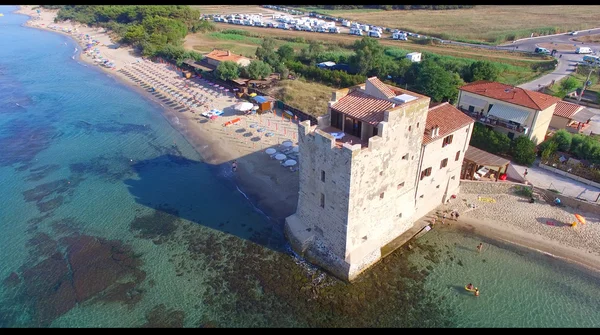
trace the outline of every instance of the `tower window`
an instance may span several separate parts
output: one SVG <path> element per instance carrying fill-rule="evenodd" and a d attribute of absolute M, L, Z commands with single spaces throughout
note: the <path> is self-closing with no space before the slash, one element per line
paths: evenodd
<path fill-rule="evenodd" d="M 408 131 L 411 131 L 412 130 L 412 126 L 410 125 L 409 124 Z"/>
<path fill-rule="evenodd" d="M 322 192 L 320 198 L 320 205 L 323 209 L 325 206 L 325 196 Z"/>
<path fill-rule="evenodd" d="M 416 125 L 417 128 L 419 128 L 420 123 L 418 122 Z"/>
<path fill-rule="evenodd" d="M 422 170 L 421 174 L 421 178 L 419 179 L 423 180 L 426 177 L 431 175 L 432 168 L 430 167 L 424 170 Z"/>
<path fill-rule="evenodd" d="M 383 199 L 384 197 L 384 192 L 380 193 L 380 199 Z"/>
<path fill-rule="evenodd" d="M 325 172 L 323 169 L 321 172 L 321 181 L 324 182 L 325 182 Z"/>
<path fill-rule="evenodd" d="M 397 185 L 397 189 L 400 189 L 404 187 L 405 183 L 406 182 L 403 182 Z"/>
<path fill-rule="evenodd" d="M 460 150 L 456 152 L 455 161 L 458 161 L 460 157 Z"/>
<path fill-rule="evenodd" d="M 447 158 L 446 158 L 442 160 L 440 164 L 440 169 L 443 168 L 445 168 L 447 166 L 448 160 Z"/>
<path fill-rule="evenodd" d="M 452 143 L 453 135 L 450 135 L 446 136 L 443 140 L 442 148 L 443 147 L 444 147 Z"/>
<path fill-rule="evenodd" d="M 402 160 L 408 160 L 408 153 L 406 154 L 403 156 L 402 155 Z"/>

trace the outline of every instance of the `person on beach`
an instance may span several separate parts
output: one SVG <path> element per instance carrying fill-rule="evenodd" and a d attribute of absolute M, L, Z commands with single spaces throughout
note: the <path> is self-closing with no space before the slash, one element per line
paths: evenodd
<path fill-rule="evenodd" d="M 232 172 L 236 172 L 237 168 L 237 162 L 235 159 L 232 163 Z"/>
<path fill-rule="evenodd" d="M 459 215 L 458 211 L 455 211 L 454 214 L 455 220 L 458 221 Z"/>
<path fill-rule="evenodd" d="M 527 178 L 528 172 L 527 168 L 525 168 L 524 175 L 523 173 L 525 180 Z"/>
<path fill-rule="evenodd" d="M 483 243 L 480 243 L 477 247 L 477 251 L 480 252 L 481 252 L 483 247 Z"/>
<path fill-rule="evenodd" d="M 442 224 L 444 224 L 446 219 L 447 214 L 445 213 L 444 212 L 442 220 Z"/>
<path fill-rule="evenodd" d="M 456 219 L 455 218 L 455 211 L 452 211 L 450 214 L 452 220 Z"/>

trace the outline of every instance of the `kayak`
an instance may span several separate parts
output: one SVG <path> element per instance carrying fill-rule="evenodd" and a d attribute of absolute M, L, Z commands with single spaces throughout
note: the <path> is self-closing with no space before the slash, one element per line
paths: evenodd
<path fill-rule="evenodd" d="M 470 289 L 466 287 L 468 286 L 465 286 L 465 290 L 470 291 L 468 292 L 473 292 L 477 289 L 476 288 Z"/>

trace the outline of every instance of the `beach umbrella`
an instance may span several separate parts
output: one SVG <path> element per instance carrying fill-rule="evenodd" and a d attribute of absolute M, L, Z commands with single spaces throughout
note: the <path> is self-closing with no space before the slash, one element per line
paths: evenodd
<path fill-rule="evenodd" d="M 253 104 L 248 102 L 243 102 L 236 104 L 234 107 L 235 110 L 242 111 L 242 112 L 250 110 L 253 106 Z"/>
<path fill-rule="evenodd" d="M 299 146 L 294 146 L 296 147 L 293 147 L 292 151 L 296 153 L 300 152 L 299 151 Z"/>
<path fill-rule="evenodd" d="M 282 154 L 278 154 L 275 156 L 275 160 L 276 159 L 280 161 L 281 161 L 286 159 L 286 155 Z"/>
<path fill-rule="evenodd" d="M 287 148 L 294 146 L 292 145 L 294 144 L 290 141 L 285 141 L 282 143 L 282 147 L 283 146 Z"/>
<path fill-rule="evenodd" d="M 290 159 L 291 160 L 287 160 L 284 162 L 284 166 L 293 166 L 297 164 L 298 163 L 294 160 Z"/>
<path fill-rule="evenodd" d="M 273 148 L 269 148 L 265 150 L 265 153 L 269 155 L 272 155 L 276 153 L 276 150 Z"/>

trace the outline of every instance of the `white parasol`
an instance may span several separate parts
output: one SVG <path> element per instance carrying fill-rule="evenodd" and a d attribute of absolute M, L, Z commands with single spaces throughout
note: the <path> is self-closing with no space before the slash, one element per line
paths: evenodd
<path fill-rule="evenodd" d="M 270 148 L 266 149 L 265 153 L 269 155 L 271 155 L 275 153 L 277 151 L 273 148 Z"/>
<path fill-rule="evenodd" d="M 283 146 L 288 148 L 293 146 L 293 143 L 290 141 L 285 141 L 282 143 L 282 147 Z"/>
<path fill-rule="evenodd" d="M 296 165 L 298 163 L 294 160 L 290 159 L 291 160 L 287 160 L 282 164 L 287 167 L 288 167 Z"/>
<path fill-rule="evenodd" d="M 286 159 L 286 155 L 282 154 L 277 154 L 275 157 L 275 159 L 280 160 L 278 161 L 282 161 L 282 160 Z"/>
<path fill-rule="evenodd" d="M 250 110 L 253 106 L 253 104 L 248 102 L 243 102 L 239 103 L 234 106 L 235 110 L 236 110 L 244 112 Z"/>
<path fill-rule="evenodd" d="M 292 151 L 298 153 L 299 151 L 299 146 L 294 146 L 296 147 L 293 147 Z"/>

